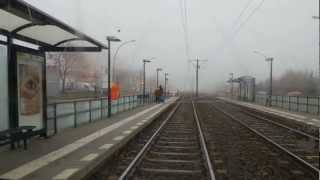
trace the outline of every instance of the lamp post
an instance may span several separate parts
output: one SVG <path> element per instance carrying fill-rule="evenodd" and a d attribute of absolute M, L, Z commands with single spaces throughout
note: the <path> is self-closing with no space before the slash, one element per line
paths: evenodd
<path fill-rule="evenodd" d="M 117 80 L 116 79 L 115 77 L 116 77 L 115 69 L 116 63 L 116 58 L 119 51 L 121 47 L 122 47 L 130 43 L 136 42 L 136 40 L 131 40 L 129 41 L 124 42 L 120 45 L 119 45 L 113 57 L 113 61 L 112 72 L 113 73 L 112 76 L 113 81 Z"/>
<path fill-rule="evenodd" d="M 146 90 L 146 70 L 145 69 L 146 63 L 150 63 L 152 59 L 156 59 L 155 58 L 152 58 L 148 59 L 143 59 L 143 102 L 145 102 Z"/>
<path fill-rule="evenodd" d="M 233 80 L 234 76 L 233 78 L 234 74 L 235 73 L 230 73 L 231 79 L 231 97 L 233 100 L 233 90 L 234 92 L 233 88 L 234 90 L 233 85 Z"/>
<path fill-rule="evenodd" d="M 162 68 L 158 68 L 156 69 L 157 75 L 156 88 L 160 87 L 159 86 L 159 71 L 162 71 Z"/>
<path fill-rule="evenodd" d="M 165 80 L 164 93 L 165 98 L 167 95 L 167 90 L 168 76 L 170 74 L 166 73 L 165 74 Z"/>
<path fill-rule="evenodd" d="M 318 77 L 320 81 L 320 58 L 319 56 L 319 60 L 318 73 Z M 319 20 L 320 18 L 319 16 L 313 16 L 312 18 L 316 20 Z M 320 55 L 320 54 L 319 53 L 319 55 Z"/>
<path fill-rule="evenodd" d="M 108 42 L 108 117 L 111 117 L 111 42 L 120 42 L 121 40 L 116 37 L 112 36 L 107 36 L 107 38 L 106 38 Z M 102 117 L 102 114 L 101 115 Z"/>
<path fill-rule="evenodd" d="M 264 57 L 267 62 L 270 62 L 270 76 L 269 91 L 269 100 L 268 105 L 271 106 L 272 104 L 272 88 L 273 84 L 272 86 L 273 70 L 273 62 L 274 58 L 272 57 L 268 57 L 262 53 L 258 52 L 259 51 L 255 51 L 253 52 Z"/>

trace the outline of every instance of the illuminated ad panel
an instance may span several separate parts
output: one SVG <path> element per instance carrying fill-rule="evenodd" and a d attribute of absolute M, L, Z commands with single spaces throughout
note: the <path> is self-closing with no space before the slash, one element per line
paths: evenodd
<path fill-rule="evenodd" d="M 43 66 L 44 58 L 43 57 L 21 52 L 17 52 L 17 63 L 18 67 L 17 71 L 18 75 L 18 97 L 19 119 L 19 126 L 35 126 L 39 129 L 43 128 L 43 87 L 42 82 L 43 76 L 42 78 Z"/>

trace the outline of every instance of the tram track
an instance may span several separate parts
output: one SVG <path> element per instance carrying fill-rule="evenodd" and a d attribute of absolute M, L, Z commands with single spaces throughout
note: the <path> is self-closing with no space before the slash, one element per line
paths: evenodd
<path fill-rule="evenodd" d="M 91 179 L 117 179 L 121 180 L 128 179 L 137 179 L 141 180 L 148 179 L 159 180 L 163 179 L 168 180 L 186 179 L 209 180 L 215 180 L 215 177 L 205 139 L 193 102 L 189 99 L 184 99 L 176 105 L 166 118 L 162 121 L 160 125 L 156 127 L 152 127 L 154 130 L 149 130 L 148 139 L 143 139 L 143 145 L 139 143 L 140 148 L 135 148 L 132 152 L 130 149 L 125 151 L 125 155 L 119 155 L 119 158 L 112 161 L 123 162 L 126 163 L 115 163 L 111 169 L 102 167 L 95 174 L 94 178 L 88 178 Z M 101 173 L 102 171 L 107 172 L 106 174 Z"/>
<path fill-rule="evenodd" d="M 255 179 L 260 180 L 314 180 L 318 179 L 318 169 L 316 162 L 308 162 L 302 159 L 303 154 L 295 153 L 293 144 L 297 137 L 299 141 L 308 138 L 315 142 L 316 138 L 303 132 L 296 134 L 298 130 L 291 127 L 285 128 L 281 125 L 260 119 L 228 104 L 223 103 L 210 99 L 197 99 L 194 104 L 188 97 L 180 101 L 169 111 L 140 132 L 138 137 L 122 149 L 114 159 L 108 161 L 106 166 L 102 166 L 88 179 L 93 180 L 117 180 L 131 179 L 136 180 L 163 180 L 192 179 L 201 180 L 209 179 L 220 180 L 251 180 Z M 316 143 L 299 150 L 302 152 L 311 147 L 315 150 Z M 317 154 L 309 154 L 312 157 Z M 270 123 L 268 126 L 264 123 Z"/>
<path fill-rule="evenodd" d="M 271 143 L 289 155 L 296 159 L 302 164 L 307 167 L 312 171 L 319 174 L 319 138 L 305 133 L 299 130 L 291 128 L 287 126 L 273 121 L 267 118 L 248 112 L 239 111 L 238 109 L 234 109 L 232 106 L 220 103 L 216 103 L 218 104 L 213 108 L 217 108 L 228 116 L 238 121 Z"/>
<path fill-rule="evenodd" d="M 177 113 L 171 113 L 168 118 L 159 128 L 156 132 L 149 140 L 139 153 L 120 177 L 119 180 L 130 179 L 200 179 L 209 179 L 213 180 L 215 179 L 210 159 L 202 131 L 193 103 L 184 103 L 180 107 L 176 106 Z"/>
<path fill-rule="evenodd" d="M 298 133 L 306 134 L 307 135 L 312 136 L 319 139 L 319 128 L 303 122 L 290 119 L 290 118 L 287 119 L 276 115 L 254 109 L 255 108 L 246 107 L 236 104 L 234 104 L 230 102 L 218 100 L 218 102 L 219 102 L 230 105 L 231 106 L 239 111 L 240 111 L 250 116 L 254 116 L 256 118 L 271 122 L 280 126 L 284 126 L 285 128 L 290 129 L 294 131 L 298 131 Z"/>
<path fill-rule="evenodd" d="M 229 119 L 240 124 L 247 129 L 262 139 L 274 148 L 283 155 L 285 155 L 292 162 L 296 162 L 293 164 L 298 164 L 297 166 L 292 164 L 286 165 L 291 168 L 287 171 L 298 174 L 309 175 L 315 178 L 319 176 L 319 139 L 304 133 L 286 126 L 263 119 L 256 117 L 251 114 L 251 116 L 240 111 L 230 108 L 230 105 L 216 102 L 210 103 L 211 111 L 215 111 L 217 113 L 222 114 Z M 281 162 L 287 161 L 286 159 Z"/>

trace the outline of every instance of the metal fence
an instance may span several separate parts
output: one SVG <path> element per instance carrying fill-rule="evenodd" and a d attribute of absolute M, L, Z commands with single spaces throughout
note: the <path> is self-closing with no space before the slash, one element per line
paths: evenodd
<path fill-rule="evenodd" d="M 74 100 L 61 102 L 51 103 L 47 105 L 47 112 L 48 116 L 47 121 L 48 132 L 52 132 L 55 134 L 60 130 L 65 128 L 76 127 L 81 124 L 88 123 L 106 118 L 108 114 L 108 102 L 107 98 L 95 98 L 97 99 Z M 112 101 L 112 112 L 110 113 L 114 114 L 132 109 L 145 104 L 150 104 L 154 102 L 154 96 L 146 96 L 144 100 L 141 96 L 136 95 L 134 96 L 124 96 L 115 101 Z"/>
<path fill-rule="evenodd" d="M 272 100 L 271 102 L 272 106 L 284 109 L 291 111 L 301 112 L 319 115 L 320 113 L 320 97 L 312 97 L 308 96 L 304 97 L 300 96 L 272 96 Z M 256 98 L 256 103 L 263 105 L 267 105 L 267 103 L 268 95 L 257 95 Z"/>

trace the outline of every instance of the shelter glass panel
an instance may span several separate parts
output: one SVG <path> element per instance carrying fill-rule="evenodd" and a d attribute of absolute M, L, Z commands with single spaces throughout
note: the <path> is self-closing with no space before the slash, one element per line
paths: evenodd
<path fill-rule="evenodd" d="M 78 37 L 68 32 L 63 30 L 58 27 L 50 25 L 43 25 L 41 26 L 35 26 L 27 28 L 19 32 L 19 34 L 44 42 L 45 42 L 52 45 L 66 39 L 76 38 Z"/>
<path fill-rule="evenodd" d="M 1 9 L 0 10 L 0 28 L 10 31 L 11 31 L 23 25 L 30 23 L 31 22 L 24 19 L 10 13 Z"/>
<path fill-rule="evenodd" d="M 8 75 L 7 54 L 7 50 L 6 46 L 4 46 L 0 45 L 0 89 L 0 131 L 3 130 L 8 129 L 9 125 L 8 110 Z"/>

